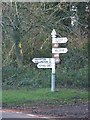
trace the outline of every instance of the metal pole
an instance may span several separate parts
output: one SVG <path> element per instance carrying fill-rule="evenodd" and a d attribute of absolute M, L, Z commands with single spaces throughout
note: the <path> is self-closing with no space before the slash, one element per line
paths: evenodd
<path fill-rule="evenodd" d="M 51 92 L 54 92 L 55 88 L 55 59 L 53 57 L 52 62 L 52 68 L 51 81 Z"/>
<path fill-rule="evenodd" d="M 51 81 L 51 92 L 54 92 L 55 88 L 55 74 L 52 73 L 51 78 L 52 76 Z"/>
<path fill-rule="evenodd" d="M 55 90 L 55 58 L 52 59 L 52 68 L 51 81 L 51 92 L 54 92 Z M 51 34 L 52 36 L 52 42 L 54 38 L 55 40 L 56 36 L 56 32 L 54 28 Z M 51 56 L 53 57 L 53 55 Z M 52 46 L 53 48 L 53 45 Z"/>

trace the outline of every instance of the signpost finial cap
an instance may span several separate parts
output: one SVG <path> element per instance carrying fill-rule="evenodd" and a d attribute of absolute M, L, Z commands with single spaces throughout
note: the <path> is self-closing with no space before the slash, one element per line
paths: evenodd
<path fill-rule="evenodd" d="M 52 37 L 56 37 L 56 32 L 54 28 L 53 31 L 51 33 Z"/>

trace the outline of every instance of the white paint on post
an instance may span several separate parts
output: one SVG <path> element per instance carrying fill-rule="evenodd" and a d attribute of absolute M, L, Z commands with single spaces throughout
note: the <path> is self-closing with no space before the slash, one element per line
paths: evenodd
<path fill-rule="evenodd" d="M 55 74 L 55 58 L 52 58 L 52 73 Z"/>
<path fill-rule="evenodd" d="M 55 58 L 55 63 L 57 63 L 55 64 L 60 63 L 60 58 Z"/>
<path fill-rule="evenodd" d="M 54 92 L 55 88 L 55 59 L 53 57 L 52 62 L 52 69 L 51 82 L 51 92 Z"/>
<path fill-rule="evenodd" d="M 57 48 L 59 45 L 58 43 L 55 43 L 54 42 L 53 47 Z"/>
<path fill-rule="evenodd" d="M 55 88 L 55 59 L 53 57 L 52 62 L 52 66 L 53 64 L 52 68 L 51 81 L 51 92 L 54 92 Z M 56 37 L 56 32 L 54 28 L 51 34 L 52 36 L 52 40 L 53 42 Z M 56 46 L 55 45 L 55 47 L 56 47 Z"/>
<path fill-rule="evenodd" d="M 55 58 L 59 58 L 59 54 L 58 53 L 54 53 L 56 54 L 53 54 L 54 59 Z"/>

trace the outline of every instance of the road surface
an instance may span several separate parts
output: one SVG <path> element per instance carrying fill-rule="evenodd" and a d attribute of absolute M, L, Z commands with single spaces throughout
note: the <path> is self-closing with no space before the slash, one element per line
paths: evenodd
<path fill-rule="evenodd" d="M 39 116 L 41 115 L 28 114 L 21 112 L 16 111 L 7 109 L 3 109 L 5 110 L 0 110 L 0 118 L 40 118 L 49 119 L 49 117 Z"/>
<path fill-rule="evenodd" d="M 3 118 L 39 118 L 37 119 L 42 118 L 45 120 L 53 120 L 50 118 L 83 118 L 83 119 L 85 118 L 85 120 L 87 120 L 86 118 L 88 118 L 90 117 L 89 115 L 88 104 L 89 103 L 75 103 L 77 104 L 65 105 L 58 105 L 58 104 L 53 106 L 51 105 L 39 104 L 37 107 L 37 105 L 35 106 L 34 104 L 34 107 L 28 107 L 24 108 L 20 107 L 15 109 L 11 108 L 13 109 L 7 108 L 9 109 L 4 108 L 3 110 L 2 111 L 1 109 Z"/>

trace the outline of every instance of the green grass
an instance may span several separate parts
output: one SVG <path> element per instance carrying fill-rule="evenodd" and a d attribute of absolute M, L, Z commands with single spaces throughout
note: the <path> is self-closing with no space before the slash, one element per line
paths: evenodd
<path fill-rule="evenodd" d="M 51 93 L 50 89 L 48 87 L 47 89 L 43 88 L 44 89 L 28 90 L 24 89 L 14 90 L 3 90 L 2 95 L 2 99 L 3 103 L 10 104 L 24 104 L 22 103 L 28 104 L 28 100 L 30 104 L 31 103 L 34 101 L 34 102 L 39 101 L 47 101 L 49 103 L 58 103 L 55 101 L 60 101 L 58 102 L 59 104 L 61 100 L 62 105 L 64 103 L 71 103 L 77 101 L 81 101 L 83 102 L 88 101 L 88 92 L 85 90 L 73 89 L 69 89 L 63 88 L 59 90 L 54 92 L 55 93 Z"/>
<path fill-rule="evenodd" d="M 0 104 L 2 101 L 2 91 L 0 91 Z"/>

